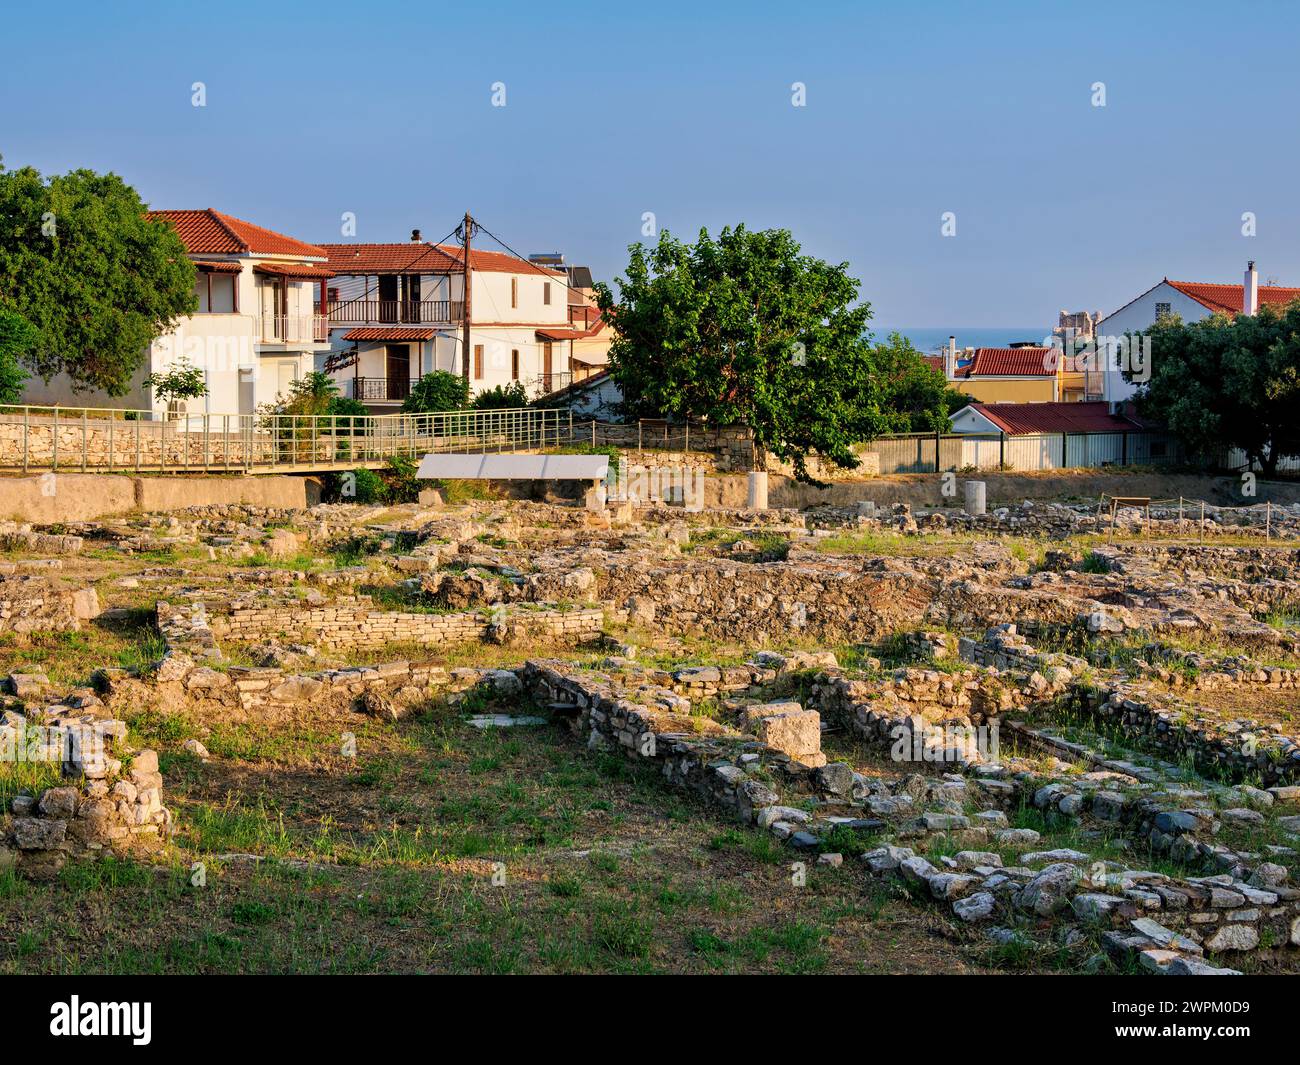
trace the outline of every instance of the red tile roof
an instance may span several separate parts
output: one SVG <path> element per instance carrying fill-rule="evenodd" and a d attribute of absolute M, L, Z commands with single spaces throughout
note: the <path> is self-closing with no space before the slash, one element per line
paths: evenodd
<path fill-rule="evenodd" d="M 978 348 L 970 365 L 958 371 L 958 377 L 1025 376 L 1050 377 L 1055 375 L 1058 360 L 1052 356 L 1056 349 L 1045 347 L 1029 347 L 1025 348 Z"/>
<path fill-rule="evenodd" d="M 945 356 L 941 355 L 921 355 L 922 360 L 930 368 L 938 371 L 942 373 L 946 372 L 945 361 Z"/>
<path fill-rule="evenodd" d="M 346 341 L 426 341 L 434 338 L 436 331 L 431 328 L 401 327 L 363 327 L 350 330 L 341 338 Z"/>
<path fill-rule="evenodd" d="M 322 247 L 299 241 L 279 233 L 210 209 L 152 211 L 147 214 L 150 219 L 171 222 L 191 254 L 256 254 L 300 256 L 306 258 L 325 258 L 328 254 Z"/>
<path fill-rule="evenodd" d="M 1054 432 L 1109 432 L 1131 430 L 1144 427 L 1127 417 L 1110 414 L 1107 402 L 1041 402 L 1037 403 L 998 403 L 994 404 L 974 403 L 969 405 L 1004 432 L 1014 435 Z"/>
<path fill-rule="evenodd" d="M 330 267 L 338 274 L 418 273 L 430 274 L 460 272 L 463 268 L 463 249 L 454 245 L 434 245 L 428 242 L 408 242 L 395 243 L 351 243 L 322 245 L 329 257 Z M 543 268 L 500 252 L 471 249 L 471 268 L 476 271 L 533 274 L 556 278 L 566 278 L 565 272 Z"/>
<path fill-rule="evenodd" d="M 326 279 L 333 277 L 333 272 L 329 267 L 309 264 L 298 264 L 259 262 L 254 266 L 255 272 L 295 278 Z"/>
<path fill-rule="evenodd" d="M 1244 305 L 1244 285 L 1186 282 L 1166 280 L 1167 284 L 1213 311 L 1235 315 L 1242 312 Z M 1260 285 L 1257 290 L 1259 307 L 1268 305 L 1280 308 L 1300 297 L 1300 288 Z"/>
<path fill-rule="evenodd" d="M 198 269 L 212 272 L 237 274 L 242 272 L 243 266 L 240 262 L 221 260 L 194 260 L 194 264 Z"/>

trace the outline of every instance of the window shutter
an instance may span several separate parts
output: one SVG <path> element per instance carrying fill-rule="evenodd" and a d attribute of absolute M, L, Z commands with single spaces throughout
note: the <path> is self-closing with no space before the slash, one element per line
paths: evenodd
<path fill-rule="evenodd" d="M 479 344 L 474 346 L 474 375 L 476 379 L 483 379 L 483 345 Z"/>

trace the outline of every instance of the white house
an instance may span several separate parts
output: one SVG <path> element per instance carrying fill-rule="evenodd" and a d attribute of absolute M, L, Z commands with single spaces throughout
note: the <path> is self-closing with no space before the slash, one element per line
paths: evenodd
<path fill-rule="evenodd" d="M 1107 341 L 1106 368 L 1103 385 L 1105 400 L 1113 404 L 1132 398 L 1138 386 L 1123 379 L 1121 362 L 1127 357 L 1131 368 L 1140 369 L 1140 352 L 1128 354 L 1113 342 L 1118 338 L 1147 331 L 1162 316 L 1177 315 L 1185 322 L 1200 320 L 1214 314 L 1233 316 L 1240 313 L 1254 315 L 1260 306 L 1269 305 L 1280 308 L 1300 297 L 1300 288 L 1259 285 L 1254 261 L 1247 265 L 1242 285 L 1173 281 L 1165 279 L 1103 319 L 1096 326 L 1096 336 Z"/>
<path fill-rule="evenodd" d="M 408 243 L 354 243 L 325 245 L 333 278 L 328 284 L 329 350 L 319 367 L 334 376 L 343 393 L 377 410 L 393 409 L 405 399 L 413 382 L 436 369 L 461 374 L 464 297 L 463 248 L 423 241 L 417 229 Z M 547 394 L 568 384 L 583 371 L 582 342 L 601 333 L 602 323 L 591 320 L 593 307 L 570 302 L 565 272 L 492 251 L 473 249 L 470 254 L 470 383 L 473 394 L 519 381 L 531 396 Z"/>
<path fill-rule="evenodd" d="M 155 399 L 144 379 L 186 361 L 204 372 L 208 396 L 186 402 L 187 414 L 248 414 L 286 394 L 292 382 L 311 371 L 316 353 L 329 348 L 324 320 L 313 312 L 314 291 L 329 276 L 324 249 L 210 209 L 153 211 L 148 217 L 173 224 L 197 269 L 198 311 L 153 343 L 126 396 L 113 397 L 101 392 L 76 392 L 65 375 L 28 381 L 23 400 L 31 404 L 148 410 L 161 415 L 165 404 Z"/>

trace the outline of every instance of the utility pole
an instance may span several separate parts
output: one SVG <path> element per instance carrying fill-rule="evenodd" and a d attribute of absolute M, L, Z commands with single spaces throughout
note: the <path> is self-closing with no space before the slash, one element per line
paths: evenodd
<path fill-rule="evenodd" d="M 462 334 L 462 376 L 468 384 L 471 375 L 470 364 L 471 352 L 470 348 L 471 338 L 470 334 L 471 312 L 471 243 L 474 223 L 471 214 L 467 211 L 462 222 L 464 255 L 463 268 L 463 311 Z"/>

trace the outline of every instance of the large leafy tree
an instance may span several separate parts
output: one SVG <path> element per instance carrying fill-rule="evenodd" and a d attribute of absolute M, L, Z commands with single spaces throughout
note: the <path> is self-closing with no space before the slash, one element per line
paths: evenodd
<path fill-rule="evenodd" d="M 797 479 L 818 484 L 808 473 L 807 460 L 813 454 L 848 469 L 859 464 L 850 447 L 896 428 L 903 422 L 890 407 L 891 380 L 908 357 L 891 347 L 883 358 L 865 332 L 871 313 L 869 303 L 858 303 L 858 282 L 846 273 L 846 264 L 833 265 L 803 254 L 788 230 L 752 232 L 741 226 L 723 229 L 715 240 L 703 229 L 696 244 L 683 243 L 664 230 L 655 248 L 632 244 L 626 277 L 617 279 L 618 299 L 606 285 L 596 285 L 598 306 L 617 331 L 610 350 L 611 370 L 623 391 L 625 412 L 634 416 L 705 419 L 719 425 L 745 424 L 752 432 L 761 463 L 769 453 L 792 463 Z"/>
<path fill-rule="evenodd" d="M 77 390 L 100 389 L 112 395 L 125 395 L 153 340 L 171 330 L 180 318 L 196 311 L 195 270 L 178 235 L 168 223 L 148 220 L 141 197 L 116 175 L 80 170 L 46 179 L 32 168 L 5 171 L 0 165 L 0 303 L 21 314 L 37 328 L 37 338 L 22 356 L 24 364 L 46 380 L 65 371 Z"/>
<path fill-rule="evenodd" d="M 1139 413 L 1165 423 L 1192 453 L 1211 459 L 1224 448 L 1239 448 L 1269 476 L 1275 473 L 1278 461 L 1283 456 L 1300 454 L 1300 303 L 1296 301 L 1280 312 L 1266 305 L 1254 316 L 1215 316 L 1188 324 L 1174 316 L 1158 321 L 1150 330 L 1150 380 L 1140 386 L 1136 398 Z"/>
<path fill-rule="evenodd" d="M 17 313 L 0 306 L 0 404 L 16 402 L 21 397 L 22 385 L 28 375 L 22 371 L 19 360 L 22 354 L 32 346 L 36 339 L 36 330 L 27 320 Z"/>

